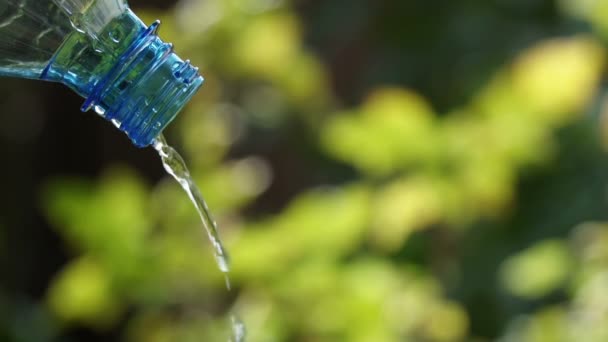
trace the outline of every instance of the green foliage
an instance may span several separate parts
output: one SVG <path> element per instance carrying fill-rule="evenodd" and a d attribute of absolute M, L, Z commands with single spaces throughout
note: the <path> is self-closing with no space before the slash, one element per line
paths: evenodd
<path fill-rule="evenodd" d="M 439 140 L 434 139 L 437 135 L 434 118 L 434 114 L 428 104 L 417 95 L 405 90 L 395 89 L 379 90 L 371 96 L 362 107 L 359 114 L 347 113 L 332 117 L 324 128 L 324 144 L 331 153 L 372 175 L 386 175 L 414 165 L 432 164 L 437 158 Z"/>
<path fill-rule="evenodd" d="M 169 13 L 144 13 L 143 18 L 164 18 L 164 37 L 203 69 L 208 83 L 171 128 L 170 135 L 183 149 L 197 181 L 215 213 L 232 258 L 233 292 L 227 293 L 193 209 L 177 185 L 167 179 L 152 186 L 144 185 L 134 169 L 111 168 L 97 180 L 54 179 L 45 188 L 42 202 L 48 217 L 75 256 L 56 277 L 47 293 L 47 307 L 64 328 L 78 324 L 101 330 L 113 329 L 124 319 L 126 341 L 225 341 L 231 309 L 246 321 L 250 341 L 457 341 L 501 337 L 506 341 L 602 341 L 608 339 L 608 302 L 604 294 L 608 278 L 608 228 L 599 222 L 577 225 L 589 216 L 555 222 L 555 232 L 542 231 L 561 211 L 567 211 L 577 194 L 557 192 L 577 176 L 550 178 L 565 150 L 564 131 L 581 129 L 594 148 L 599 144 L 584 114 L 595 97 L 604 65 L 605 50 L 596 36 L 575 35 L 536 42 L 496 72 L 466 103 L 443 114 L 415 90 L 393 87 L 377 87 L 358 105 L 344 107 L 330 91 L 326 66 L 302 44 L 303 27 L 291 6 L 283 1 L 184 1 Z M 314 153 L 332 161 L 326 170 L 311 162 L 310 169 L 281 176 L 288 179 L 304 173 L 330 173 L 334 164 L 352 168 L 351 176 L 305 188 L 275 213 L 249 214 L 272 183 L 273 164 L 242 144 L 256 142 L 246 135 L 261 129 L 263 137 L 289 135 L 288 127 L 296 122 Z M 596 19 L 603 1 L 561 1 L 567 12 L 588 19 L 602 35 L 606 20 Z M 555 191 L 540 190 L 540 210 L 526 214 L 526 186 L 535 172 L 548 177 Z M 504 320 L 492 333 L 484 333 L 483 319 Z M 292 147 L 292 158 L 305 159 L 310 151 Z M 237 147 L 247 152 L 236 158 L 229 151 Z"/>
<path fill-rule="evenodd" d="M 536 298 L 545 296 L 563 283 L 572 270 L 571 265 L 571 258 L 565 246 L 559 241 L 543 241 L 543 242 L 528 249 L 506 260 L 501 272 L 504 284 L 511 293 L 526 298 Z"/>

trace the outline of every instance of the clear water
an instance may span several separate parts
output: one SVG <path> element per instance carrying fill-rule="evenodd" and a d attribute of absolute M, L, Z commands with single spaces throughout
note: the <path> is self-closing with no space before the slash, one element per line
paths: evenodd
<path fill-rule="evenodd" d="M 218 268 L 224 273 L 227 290 L 231 289 L 229 277 L 229 264 L 228 255 L 224 246 L 220 238 L 217 226 L 201 193 L 192 178 L 184 160 L 175 149 L 168 145 L 162 133 L 154 141 L 153 146 L 159 154 L 165 169 L 182 187 L 194 205 L 201 219 L 206 232 L 211 243 L 214 249 L 214 254 Z M 232 333 L 231 342 L 244 342 L 246 337 L 246 328 L 244 323 L 236 316 L 232 315 L 231 319 Z"/>
<path fill-rule="evenodd" d="M 246 336 L 246 329 L 245 325 L 239 318 L 234 315 L 231 317 L 232 331 L 232 338 L 231 342 L 245 342 Z"/>
<path fill-rule="evenodd" d="M 168 145 L 162 133 L 154 141 L 153 146 L 159 154 L 165 169 L 180 185 L 187 194 L 191 201 L 194 205 L 201 219 L 209 239 L 214 249 L 214 254 L 219 270 L 226 274 L 229 272 L 229 264 L 227 252 L 221 241 L 215 220 L 212 217 L 208 207 L 201 193 L 192 178 L 184 160 L 175 149 Z M 228 282 L 227 286 L 230 287 Z"/>

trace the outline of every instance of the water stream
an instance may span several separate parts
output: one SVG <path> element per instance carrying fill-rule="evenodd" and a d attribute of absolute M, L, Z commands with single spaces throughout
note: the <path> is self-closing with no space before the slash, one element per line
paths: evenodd
<path fill-rule="evenodd" d="M 161 158 L 164 168 L 180 185 L 187 194 L 199 214 L 207 235 L 213 247 L 215 260 L 219 269 L 224 275 L 227 289 L 230 291 L 231 287 L 229 276 L 229 261 L 227 252 L 220 238 L 217 226 L 201 193 L 192 178 L 184 160 L 175 149 L 168 145 L 162 133 L 154 141 L 153 146 Z M 246 333 L 245 325 L 237 316 L 231 315 L 232 335 L 231 342 L 244 342 Z"/>
<path fill-rule="evenodd" d="M 180 185 L 187 194 L 191 201 L 194 205 L 200 217 L 206 232 L 214 250 L 214 254 L 218 268 L 226 275 L 229 271 L 229 265 L 228 256 L 220 238 L 215 220 L 213 219 L 206 203 L 199 190 L 193 180 L 183 158 L 179 154 L 175 149 L 168 145 L 164 137 L 161 135 L 155 139 L 153 146 L 158 152 L 165 169 Z"/>

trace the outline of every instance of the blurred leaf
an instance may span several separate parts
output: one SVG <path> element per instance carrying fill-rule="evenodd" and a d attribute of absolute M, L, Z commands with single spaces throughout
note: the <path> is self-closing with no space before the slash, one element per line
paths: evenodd
<path fill-rule="evenodd" d="M 116 298 L 112 288 L 111 279 L 101 267 L 91 259 L 82 258 L 73 262 L 60 273 L 48 293 L 48 303 L 53 312 L 64 321 L 79 321 L 96 328 L 106 328 L 110 326 L 118 319 L 121 312 L 124 308 L 120 301 Z"/>
<path fill-rule="evenodd" d="M 285 210 L 282 215 L 259 223 L 242 232 L 238 240 L 231 244 L 233 261 L 234 277 L 238 279 L 244 276 L 257 278 L 279 273 L 291 267 L 296 262 L 313 255 L 332 259 L 349 253 L 357 247 L 364 235 L 364 229 L 369 216 L 369 191 L 364 187 L 352 187 L 347 189 L 313 191 L 301 196 Z"/>
<path fill-rule="evenodd" d="M 467 334 L 468 326 L 468 318 L 465 311 L 457 304 L 447 302 L 434 307 L 428 321 L 426 328 L 431 339 L 435 341 L 459 341 Z"/>
<path fill-rule="evenodd" d="M 542 43 L 525 53 L 516 61 L 513 71 L 513 80 L 515 89 L 520 97 L 530 106 L 530 110 L 535 114 L 552 123 L 561 123 L 578 113 L 589 100 L 594 93 L 599 80 L 600 72 L 604 66 L 605 58 L 605 53 L 594 39 L 587 37 L 573 37 L 575 38 L 557 39 Z"/>
<path fill-rule="evenodd" d="M 442 195 L 440 185 L 432 180 L 421 177 L 414 177 L 410 179 L 400 180 L 392 183 L 378 193 L 373 204 L 373 228 L 372 237 L 377 244 L 385 249 L 394 250 L 398 249 L 409 235 L 417 230 L 423 229 L 441 220 L 443 213 Z"/>
<path fill-rule="evenodd" d="M 286 13 L 274 13 L 257 17 L 253 21 L 243 33 L 237 38 L 233 52 L 232 59 L 234 67 L 248 74 L 268 77 L 276 74 L 280 74 L 285 66 L 296 57 L 299 50 L 299 29 L 296 18 Z M 272 40 L 267 38 L 272 36 Z"/>
<path fill-rule="evenodd" d="M 49 216 L 62 231 L 74 248 L 90 252 L 107 267 L 111 268 L 124 281 L 143 276 L 138 263 L 146 257 L 146 237 L 151 227 L 147 212 L 147 189 L 131 171 L 116 168 L 107 172 L 98 186 L 94 187 L 82 182 L 65 180 L 53 183 L 48 186 L 44 201 Z"/>
<path fill-rule="evenodd" d="M 201 177 L 196 177 L 197 182 L 204 191 L 210 205 L 218 212 L 233 210 L 247 204 L 267 189 L 271 182 L 271 176 L 269 167 L 265 161 L 254 157 L 232 162 L 205 174 Z"/>
<path fill-rule="evenodd" d="M 564 310 L 561 308 L 557 307 L 555 308 L 548 308 L 539 313 L 531 320 L 526 340 L 533 342 L 551 342 L 566 341 L 570 340 L 567 336 L 567 332 L 565 324 L 566 318 Z"/>
<path fill-rule="evenodd" d="M 503 285 L 513 294 L 524 298 L 538 298 L 546 295 L 563 285 L 569 274 L 572 266 L 572 257 L 563 242 L 556 240 L 547 240 L 529 248 L 506 260 L 501 267 L 500 273 Z"/>
<path fill-rule="evenodd" d="M 436 132 L 434 126 L 434 115 L 428 104 L 419 96 L 407 90 L 393 89 L 381 89 L 371 95 L 363 106 L 360 112 L 339 114 L 330 119 L 323 133 L 323 142 L 326 149 L 337 157 L 352 164 L 371 175 L 384 175 L 414 164 L 422 164 L 434 158 L 437 147 L 437 143 L 433 136 Z"/>

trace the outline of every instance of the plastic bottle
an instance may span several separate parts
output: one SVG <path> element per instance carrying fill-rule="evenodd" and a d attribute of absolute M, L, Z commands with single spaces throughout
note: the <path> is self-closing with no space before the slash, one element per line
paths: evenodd
<path fill-rule="evenodd" d="M 157 35 L 159 21 L 148 27 L 130 10 L 125 0 L 0 0 L 0 75 L 60 82 L 64 84 L 86 99 L 82 111 L 92 109 L 128 135 L 135 145 L 142 147 L 150 145 L 190 99 L 204 81 L 197 71 L 188 61 L 181 60 L 173 51 L 172 45 L 164 43 Z"/>

